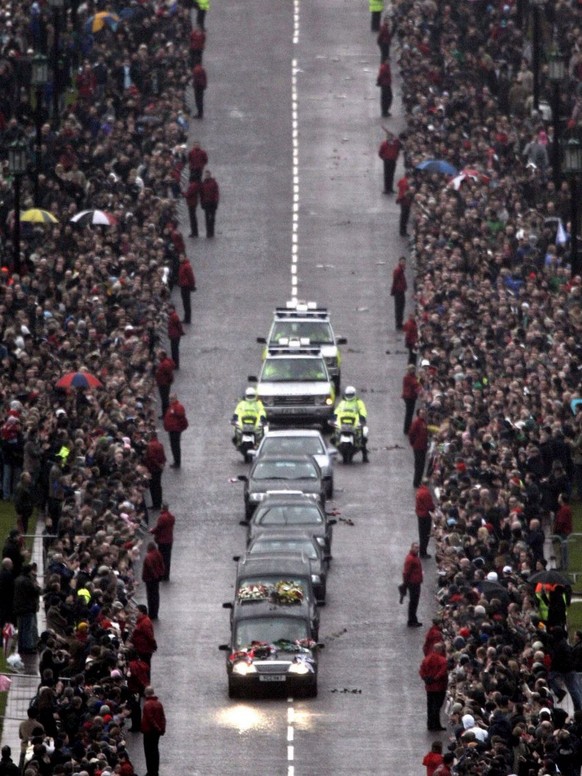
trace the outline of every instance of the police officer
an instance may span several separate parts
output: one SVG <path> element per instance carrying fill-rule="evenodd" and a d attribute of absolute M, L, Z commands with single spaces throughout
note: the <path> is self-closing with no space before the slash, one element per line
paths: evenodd
<path fill-rule="evenodd" d="M 342 417 L 351 416 L 358 424 L 361 430 L 367 423 L 367 410 L 364 402 L 356 395 L 356 389 L 352 386 L 347 386 L 344 390 L 342 401 L 337 405 L 334 411 L 334 419 L 337 425 L 340 426 Z M 367 437 L 363 432 L 361 435 L 363 462 L 368 464 L 369 460 L 367 446 Z"/>
<path fill-rule="evenodd" d="M 236 406 L 232 417 L 231 422 L 237 429 L 242 425 L 243 419 L 253 419 L 254 426 L 257 427 L 266 423 L 266 412 L 262 402 L 258 397 L 256 389 L 250 385 L 245 391 L 244 398 L 239 401 Z M 236 447 L 238 439 L 236 430 L 232 440 Z"/>

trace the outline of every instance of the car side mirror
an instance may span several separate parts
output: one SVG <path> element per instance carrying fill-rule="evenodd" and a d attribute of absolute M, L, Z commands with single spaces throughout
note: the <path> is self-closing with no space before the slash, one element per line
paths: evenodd
<path fill-rule="evenodd" d="M 250 526 L 249 525 L 249 521 L 245 520 L 241 520 L 240 522 L 239 520 L 239 525 L 246 527 Z"/>
<path fill-rule="evenodd" d="M 323 556 L 323 560 L 327 562 L 331 561 L 333 558 L 333 556 L 329 554 Z"/>
<path fill-rule="evenodd" d="M 250 383 L 256 383 L 258 382 L 257 377 L 253 375 L 249 375 L 246 380 Z"/>
<path fill-rule="evenodd" d="M 334 447 L 328 447 L 327 450 L 327 454 L 331 457 L 337 457 L 339 453 L 339 451 Z"/>
<path fill-rule="evenodd" d="M 267 344 L 267 339 L 264 337 L 257 337 L 256 339 L 257 343 L 262 344 Z"/>
<path fill-rule="evenodd" d="M 245 475 L 238 475 L 237 478 L 240 481 L 247 483 L 248 481 L 248 477 Z"/>
<path fill-rule="evenodd" d="M 323 643 L 318 642 L 316 645 L 317 650 L 318 649 L 322 649 L 325 648 L 325 644 Z"/>
<path fill-rule="evenodd" d="M 240 555 L 237 555 L 232 557 L 233 561 L 237 562 L 239 561 L 241 557 Z"/>
<path fill-rule="evenodd" d="M 233 607 L 233 606 L 232 602 L 225 602 L 222 604 L 222 608 L 228 609 L 232 609 Z"/>
<path fill-rule="evenodd" d="M 218 649 L 221 651 L 231 651 L 231 649 L 230 645 L 226 644 L 222 644 L 218 646 Z"/>
<path fill-rule="evenodd" d="M 345 345 L 349 342 L 348 341 L 346 337 L 337 337 L 336 339 L 336 343 L 339 345 Z"/>
<path fill-rule="evenodd" d="M 336 524 L 337 522 L 337 520 L 333 518 L 329 519 L 328 519 L 327 523 L 329 524 L 327 525 L 332 525 L 332 526 Z"/>
<path fill-rule="evenodd" d="M 247 452 L 247 456 L 252 459 L 253 459 L 256 457 L 257 451 L 256 449 L 249 449 Z"/>

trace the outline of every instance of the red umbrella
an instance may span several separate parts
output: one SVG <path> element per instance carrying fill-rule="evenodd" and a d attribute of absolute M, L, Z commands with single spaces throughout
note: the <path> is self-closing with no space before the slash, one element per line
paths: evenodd
<path fill-rule="evenodd" d="M 91 373 L 82 371 L 83 372 L 71 372 L 66 374 L 59 379 L 56 384 L 56 387 L 63 388 L 69 388 L 71 387 L 89 389 L 87 388 L 99 388 L 103 386 L 100 380 Z"/>

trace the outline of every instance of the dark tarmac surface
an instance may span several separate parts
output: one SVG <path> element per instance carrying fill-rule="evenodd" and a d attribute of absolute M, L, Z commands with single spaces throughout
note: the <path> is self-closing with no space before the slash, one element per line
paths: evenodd
<path fill-rule="evenodd" d="M 390 289 L 392 269 L 407 245 L 398 236 L 398 208 L 393 199 L 382 195 L 382 167 L 377 155 L 384 121 L 397 130 L 404 128 L 396 102 L 392 119 L 381 119 L 376 79 L 379 57 L 366 3 L 330 0 L 310 5 L 290 2 L 266 6 L 262 0 L 250 0 L 224 8 L 215 3 L 207 17 L 208 39 L 205 61 L 209 79 L 204 122 L 192 122 L 191 138 L 201 140 L 222 193 L 215 240 L 188 240 L 199 291 L 193 298 L 194 321 L 182 343 L 182 367 L 175 387 L 191 421 L 182 443 L 183 468 L 164 473 L 164 494 L 178 519 L 171 582 L 164 585 L 156 636 L 160 647 L 153 660 L 153 684 L 166 709 L 169 730 L 161 742 L 162 776 L 177 773 L 225 776 L 256 773 L 293 776 L 422 774 L 421 761 L 434 735 L 425 731 L 425 693 L 418 676 L 424 629 L 406 629 L 406 606 L 398 606 L 397 587 L 406 550 L 416 537 L 411 452 L 402 431 L 404 408 L 399 395 L 406 362 L 402 335 L 395 333 Z M 343 384 L 354 383 L 369 407 L 371 464 L 337 467 L 335 508 L 339 511 L 326 606 L 321 613 L 320 640 L 327 644 L 320 658 L 319 697 L 311 701 L 280 699 L 242 702 L 228 701 L 224 656 L 216 647 L 228 640 L 228 614 L 220 605 L 232 597 L 235 567 L 231 557 L 244 547 L 242 485 L 229 481 L 247 469 L 231 444 L 230 414 L 249 374 L 258 374 L 261 351 L 254 338 L 267 333 L 274 308 L 289 299 L 295 286 L 299 297 L 329 306 L 336 334 L 349 337 L 343 352 Z M 429 627 L 434 563 L 429 560 L 419 615 Z M 137 774 L 145 772 L 139 736 L 128 734 Z M 294 170 L 294 139 L 298 162 Z"/>

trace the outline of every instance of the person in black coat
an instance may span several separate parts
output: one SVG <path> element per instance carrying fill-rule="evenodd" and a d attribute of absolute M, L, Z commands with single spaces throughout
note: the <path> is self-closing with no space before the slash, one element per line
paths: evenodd
<path fill-rule="evenodd" d="M 16 528 L 12 528 L 2 550 L 2 558 L 11 558 L 13 565 L 13 577 L 16 578 L 20 573 L 24 563 L 24 559 L 22 553 L 22 545 L 20 537 L 20 531 Z"/>
<path fill-rule="evenodd" d="M 13 609 L 14 584 L 13 563 L 9 557 L 5 557 L 2 561 L 0 569 L 0 630 L 9 622 L 13 624 L 16 622 Z"/>

